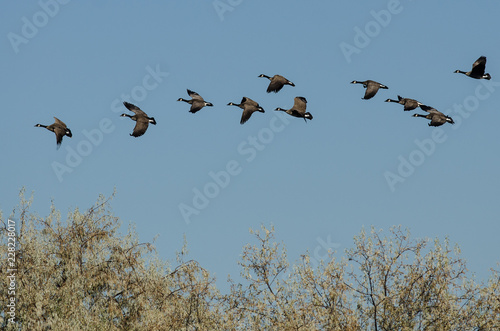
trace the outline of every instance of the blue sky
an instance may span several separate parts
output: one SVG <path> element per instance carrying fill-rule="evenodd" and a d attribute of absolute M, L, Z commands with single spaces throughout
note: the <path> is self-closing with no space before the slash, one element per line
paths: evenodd
<path fill-rule="evenodd" d="M 433 1 L 272 1 L 224 0 L 216 1 L 84 2 L 47 1 L 4 4 L 0 22 L 3 119 L 0 123 L 2 160 L 0 207 L 6 217 L 18 202 L 18 192 L 23 186 L 36 197 L 33 209 L 41 216 L 48 215 L 52 199 L 63 214 L 77 207 L 87 209 L 101 193 L 108 196 L 117 188 L 112 207 L 125 226 L 133 222 L 143 242 L 159 235 L 156 244 L 160 256 L 172 261 L 186 234 L 190 255 L 224 282 L 228 274 L 239 277 L 238 261 L 243 245 L 253 241 L 247 230 L 273 224 L 279 241 L 285 242 L 291 262 L 308 250 L 319 260 L 329 247 L 341 252 L 352 245 L 352 237 L 371 225 L 386 231 L 394 224 L 409 228 L 414 237 L 447 237 L 460 246 L 470 268 L 482 280 L 499 261 L 500 203 L 499 151 L 500 50 L 498 44 L 497 2 L 441 1 L 438 8 Z M 382 102 L 399 95 L 419 100 L 453 117 L 456 124 L 431 129 L 423 118 L 414 118 L 399 105 Z M 135 123 L 118 115 L 126 111 L 121 101 L 133 102 L 158 121 L 140 138 L 129 137 Z M 291 108 L 294 96 L 305 96 L 314 119 L 308 122 L 273 111 L 276 107 Z M 248 122 L 240 126 L 241 109 L 225 105 L 245 96 L 255 99 L 267 112 L 254 114 Z M 452 72 L 457 69 L 467 71 L 480 55 L 488 56 L 486 70 L 493 78 L 487 84 Z M 57 151 L 54 134 L 33 125 L 53 123 L 53 115 L 64 121 L 73 132 Z M 186 88 L 195 91 L 214 104 L 193 115 L 179 97 L 187 98 Z M 266 94 L 268 80 L 256 77 L 260 74 L 281 74 L 295 83 L 276 94 Z M 373 79 L 389 86 L 370 100 L 361 100 L 365 90 L 350 81 Z"/>

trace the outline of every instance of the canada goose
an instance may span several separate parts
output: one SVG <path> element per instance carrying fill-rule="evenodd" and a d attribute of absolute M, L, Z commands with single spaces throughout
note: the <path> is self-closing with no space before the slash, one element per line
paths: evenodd
<path fill-rule="evenodd" d="M 292 108 L 287 110 L 285 109 L 279 108 L 279 107 L 274 110 L 279 111 L 283 111 L 292 116 L 302 118 L 307 122 L 306 119 L 312 120 L 313 116 L 308 112 L 306 112 L 307 100 L 303 97 L 298 96 L 294 98 L 294 104 Z"/>
<path fill-rule="evenodd" d="M 241 116 L 240 124 L 244 124 L 247 120 L 248 121 L 252 114 L 256 111 L 262 112 L 262 113 L 266 112 L 264 110 L 258 103 L 251 99 L 246 97 L 243 97 L 240 104 L 236 104 L 232 102 L 230 102 L 226 105 L 231 106 L 236 106 L 242 109 L 243 109 L 242 118 Z"/>
<path fill-rule="evenodd" d="M 65 123 L 58 119 L 58 118 L 54 117 L 55 121 L 53 124 L 46 126 L 47 125 L 37 124 L 36 123 L 35 127 L 41 127 L 45 128 L 50 131 L 54 132 L 56 136 L 57 148 L 59 149 L 60 146 L 62 142 L 62 140 L 65 135 L 69 137 L 72 137 L 72 133 L 70 129 L 68 128 L 67 127 Z"/>
<path fill-rule="evenodd" d="M 295 86 L 294 83 L 290 81 L 284 77 L 280 75 L 275 75 L 272 77 L 265 75 L 266 74 L 262 74 L 257 77 L 264 77 L 269 79 L 270 81 L 269 85 L 267 89 L 267 93 L 273 92 L 277 93 L 278 92 L 282 89 L 284 85 L 288 85 Z"/>
<path fill-rule="evenodd" d="M 182 98 L 180 98 L 176 101 L 183 101 L 189 104 L 191 104 L 191 107 L 189 112 L 194 113 L 195 113 L 203 108 L 203 107 L 208 106 L 213 106 L 213 104 L 209 102 L 207 102 L 197 93 L 188 89 L 187 90 L 188 95 L 192 98 L 191 100 L 187 100 Z"/>
<path fill-rule="evenodd" d="M 363 84 L 363 87 L 367 89 L 364 96 L 365 97 L 361 98 L 367 100 L 372 98 L 378 92 L 379 88 L 386 89 L 388 89 L 388 87 L 384 85 L 374 81 L 370 80 L 362 81 L 357 81 L 355 80 L 350 83 L 352 84 Z"/>
<path fill-rule="evenodd" d="M 136 106 L 132 104 L 127 102 L 123 102 L 124 106 L 129 110 L 135 113 L 135 115 L 121 114 L 120 117 L 128 117 L 132 119 L 132 120 L 136 122 L 133 132 L 130 136 L 137 137 L 142 136 L 146 131 L 148 127 L 149 123 L 155 125 L 157 124 L 154 117 L 149 117 L 146 113 Z"/>
<path fill-rule="evenodd" d="M 402 97 L 398 95 L 398 100 L 389 99 L 385 100 L 385 102 L 389 102 L 400 103 L 398 104 L 404 105 L 404 111 L 409 111 L 415 109 L 421 105 L 423 104 L 417 101 L 417 100 L 406 98 L 402 98 Z"/>
<path fill-rule="evenodd" d="M 455 124 L 452 118 L 444 114 L 429 106 L 424 105 L 420 105 L 420 108 L 425 111 L 430 113 L 426 115 L 416 114 L 411 115 L 414 117 L 420 117 L 425 118 L 431 120 L 428 124 L 430 126 L 436 126 L 434 127 L 440 126 L 446 123 L 447 122 L 451 124 Z"/>
<path fill-rule="evenodd" d="M 453 73 L 461 73 L 472 78 L 479 79 L 483 79 L 490 80 L 491 78 L 490 74 L 488 73 L 485 74 L 486 57 L 485 56 L 481 56 L 473 63 L 471 71 L 466 72 L 458 70 L 457 70 Z"/>

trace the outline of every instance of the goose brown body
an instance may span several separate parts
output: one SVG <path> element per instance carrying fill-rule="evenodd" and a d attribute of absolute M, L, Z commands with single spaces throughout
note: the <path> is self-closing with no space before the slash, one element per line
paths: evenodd
<path fill-rule="evenodd" d="M 288 109 L 277 108 L 274 110 L 279 111 L 283 111 L 292 116 L 311 120 L 313 119 L 313 115 L 308 112 L 306 112 L 307 102 L 306 98 L 298 96 L 294 98 L 294 104 L 292 108 Z"/>
<path fill-rule="evenodd" d="M 370 99 L 375 96 L 378 91 L 380 88 L 384 89 L 388 89 L 388 87 L 382 84 L 372 80 L 361 81 L 357 81 L 355 80 L 350 83 L 352 84 L 362 84 L 364 88 L 366 88 L 365 94 L 363 98 L 362 99 L 366 100 Z"/>
<path fill-rule="evenodd" d="M 208 106 L 213 106 L 212 102 L 207 102 L 197 93 L 188 89 L 187 90 L 188 95 L 192 98 L 191 100 L 187 100 L 182 98 L 180 98 L 176 101 L 183 101 L 191 105 L 189 112 L 194 113 L 195 113 L 202 109 L 203 107 Z"/>
<path fill-rule="evenodd" d="M 473 63 L 472 68 L 470 71 L 466 72 L 460 70 L 456 70 L 455 73 L 461 73 L 469 77 L 476 79 L 483 79 L 490 80 L 491 78 L 490 74 L 489 73 L 485 73 L 486 57 L 485 56 L 481 56 Z"/>
<path fill-rule="evenodd" d="M 268 76 L 264 74 L 262 74 L 257 77 L 261 77 L 266 78 L 270 80 L 270 82 L 267 89 L 267 93 L 275 92 L 276 93 L 280 91 L 284 86 L 285 85 L 295 86 L 295 84 L 284 77 L 280 75 L 275 75 L 272 77 Z"/>
<path fill-rule="evenodd" d="M 63 137 L 65 136 L 72 137 L 72 133 L 70 129 L 67 127 L 65 123 L 58 119 L 58 118 L 54 117 L 55 122 L 53 124 L 46 126 L 47 125 L 37 124 L 36 123 L 35 127 L 41 127 L 45 128 L 50 131 L 55 133 L 56 137 L 57 148 L 59 148 L 62 142 Z"/>
<path fill-rule="evenodd" d="M 440 126 L 446 123 L 454 124 L 454 122 L 452 118 L 446 115 L 432 107 L 424 105 L 421 105 L 420 108 L 428 113 L 427 115 L 417 114 L 411 115 L 414 117 L 420 117 L 425 118 L 430 120 L 431 121 L 427 124 L 430 126 L 434 126 L 435 127 Z"/>
<path fill-rule="evenodd" d="M 265 111 L 264 110 L 258 103 L 251 99 L 246 97 L 243 97 L 240 103 L 241 104 L 232 103 L 234 102 L 230 102 L 226 105 L 236 106 L 242 109 L 243 109 L 242 118 L 241 116 L 240 124 L 243 124 L 248 121 L 253 113 L 257 111 L 260 112 L 264 113 Z"/>
<path fill-rule="evenodd" d="M 415 109 L 421 105 L 423 104 L 414 99 L 406 98 L 402 98 L 402 97 L 398 95 L 398 100 L 388 99 L 384 101 L 387 102 L 391 102 L 400 104 L 404 106 L 404 111 L 409 111 Z"/>
<path fill-rule="evenodd" d="M 157 124 L 154 117 L 150 117 L 143 111 L 138 107 L 133 104 L 127 102 L 123 102 L 124 106 L 131 111 L 136 115 L 123 114 L 119 115 L 123 117 L 128 117 L 137 123 L 136 124 L 133 131 L 129 136 L 137 137 L 142 136 L 147 130 L 150 123 L 154 125 Z"/>

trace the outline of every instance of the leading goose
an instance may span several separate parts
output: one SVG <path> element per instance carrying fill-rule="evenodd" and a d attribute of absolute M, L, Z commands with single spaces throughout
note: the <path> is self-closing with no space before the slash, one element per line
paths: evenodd
<path fill-rule="evenodd" d="M 243 97 L 240 103 L 241 104 L 232 103 L 234 102 L 230 102 L 226 105 L 231 106 L 236 106 L 242 109 L 243 109 L 242 118 L 241 116 L 240 124 L 244 124 L 247 120 L 248 121 L 252 114 L 256 111 L 262 112 L 262 113 L 266 112 L 264 110 L 258 103 L 251 99 L 246 97 Z"/>
<path fill-rule="evenodd" d="M 483 79 L 490 80 L 491 78 L 490 74 L 489 73 L 485 73 L 486 57 L 482 56 L 479 58 L 473 63 L 471 71 L 466 72 L 458 70 L 457 70 L 453 73 L 461 73 L 472 78 L 477 79 Z"/>
<path fill-rule="evenodd" d="M 359 81 L 354 80 L 350 83 L 353 84 L 362 84 L 365 89 L 366 87 L 366 91 L 364 96 L 365 97 L 361 98 L 367 100 L 372 98 L 378 92 L 379 88 L 386 89 L 388 89 L 388 87 L 373 80 Z"/>
<path fill-rule="evenodd" d="M 154 117 L 148 117 L 148 115 L 138 107 L 133 104 L 127 102 L 123 102 L 124 106 L 129 110 L 135 113 L 135 115 L 123 114 L 119 115 L 122 117 L 128 117 L 132 119 L 132 120 L 136 122 L 133 132 L 130 136 L 137 137 L 142 136 L 146 131 L 148 127 L 149 123 L 155 125 L 157 124 Z"/>
<path fill-rule="evenodd" d="M 313 116 L 308 112 L 306 112 L 307 101 L 306 98 L 298 96 L 294 98 L 294 104 L 292 108 L 287 110 L 285 109 L 279 108 L 279 107 L 274 110 L 279 111 L 283 111 L 292 116 L 302 118 L 307 122 L 306 119 L 312 120 Z"/>
<path fill-rule="evenodd" d="M 65 136 L 72 137 L 72 133 L 70 129 L 68 128 L 67 127 L 65 123 L 58 119 L 58 118 L 54 117 L 55 121 L 53 124 L 46 126 L 47 125 L 37 124 L 36 123 L 35 127 L 41 127 L 45 128 L 50 131 L 54 132 L 56 136 L 57 148 L 59 149 L 62 142 L 63 137 Z"/>
<path fill-rule="evenodd" d="M 272 77 L 268 76 L 264 74 L 262 74 L 257 77 L 261 77 L 268 78 L 270 81 L 269 85 L 267 89 L 267 93 L 274 92 L 276 93 L 280 91 L 283 87 L 285 85 L 295 86 L 293 82 L 290 81 L 284 77 L 280 75 L 275 75 Z"/>

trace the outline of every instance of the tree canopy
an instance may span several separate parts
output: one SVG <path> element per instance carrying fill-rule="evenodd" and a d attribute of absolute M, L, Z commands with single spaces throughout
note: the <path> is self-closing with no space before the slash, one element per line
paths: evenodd
<path fill-rule="evenodd" d="M 32 199 L 26 199 L 21 191 L 19 206 L 12 212 L 16 222 L 15 318 L 9 321 L 8 304 L 11 268 L 3 261 L 0 273 L 0 328 L 8 330 L 321 330 L 500 330 L 500 273 L 492 268 L 489 281 L 477 282 L 467 269 L 458 247 L 454 247 L 446 240 L 412 239 L 409 231 L 395 226 L 385 234 L 380 230 L 361 231 L 354 239 L 352 247 L 339 260 L 331 251 L 328 259 L 313 264 L 309 253 L 305 252 L 297 262 L 288 261 L 285 244 L 276 242 L 272 226 L 252 231 L 255 243 L 244 245 L 240 262 L 242 281 L 228 280 L 230 287 L 229 293 L 220 293 L 215 284 L 215 278 L 195 260 L 187 260 L 186 247 L 182 247 L 175 262 L 163 261 L 156 253 L 153 243 L 140 243 L 133 227 L 124 236 L 119 233 L 120 223 L 110 210 L 110 198 L 100 196 L 96 203 L 84 212 L 76 208 L 63 219 L 53 204 L 49 216 L 41 217 L 30 210 Z M 1 256 L 6 261 L 9 250 L 9 223 L 0 211 Z"/>

